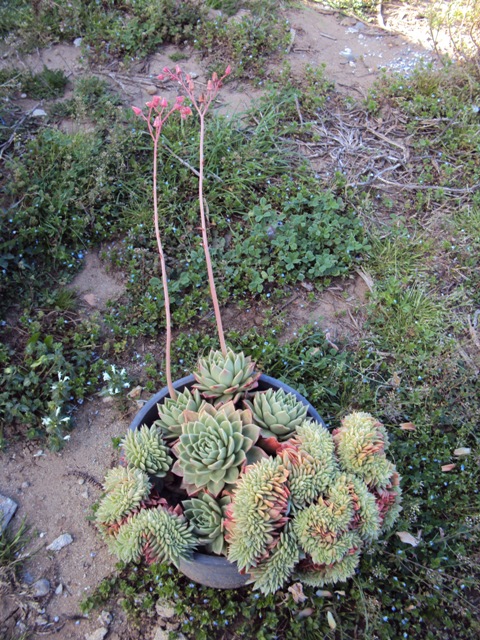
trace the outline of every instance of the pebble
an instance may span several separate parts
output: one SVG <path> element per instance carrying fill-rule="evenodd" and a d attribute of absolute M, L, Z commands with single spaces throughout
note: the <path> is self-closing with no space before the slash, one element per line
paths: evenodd
<path fill-rule="evenodd" d="M 146 92 L 150 95 L 155 95 L 157 92 L 157 87 L 154 85 L 148 85 L 150 86 L 146 87 Z"/>
<path fill-rule="evenodd" d="M 43 117 L 47 116 L 47 114 L 43 109 L 37 108 L 32 111 L 31 116 L 35 118 L 36 117 Z"/>
<path fill-rule="evenodd" d="M 143 389 L 143 387 L 139 385 L 135 387 L 126 395 L 131 399 L 136 399 L 140 397 Z"/>
<path fill-rule="evenodd" d="M 85 498 L 86 499 L 90 498 L 89 497 L 88 490 L 87 490 L 83 492 L 82 492 L 81 496 Z"/>
<path fill-rule="evenodd" d="M 169 619 L 175 616 L 175 610 L 171 603 L 167 601 L 163 600 L 158 600 L 155 606 L 156 612 L 158 616 L 165 619 Z"/>
<path fill-rule="evenodd" d="M 100 628 L 94 631 L 93 633 L 89 634 L 85 634 L 85 640 L 103 640 L 107 634 L 108 632 L 108 628 L 104 627 L 100 627 Z"/>
<path fill-rule="evenodd" d="M 79 478 L 78 480 L 78 484 L 81 485 L 82 485 L 86 482 L 85 481 L 83 478 Z"/>
<path fill-rule="evenodd" d="M 27 481 L 26 481 L 21 484 L 21 489 L 24 489 L 22 490 L 29 488 L 31 485 L 31 483 Z"/>
<path fill-rule="evenodd" d="M 83 39 L 81 37 L 77 37 L 73 42 L 73 45 L 78 48 L 81 46 L 82 42 Z"/>
<path fill-rule="evenodd" d="M 49 622 L 48 618 L 45 616 L 37 616 L 35 623 L 38 626 L 44 626 L 48 624 Z"/>
<path fill-rule="evenodd" d="M 51 544 L 47 546 L 47 550 L 52 551 L 58 551 L 65 547 L 73 542 L 73 539 L 71 535 L 67 533 L 64 533 L 54 540 Z"/>
<path fill-rule="evenodd" d="M 105 610 L 102 610 L 102 611 L 98 618 L 98 622 L 108 627 L 111 623 L 113 619 L 113 617 L 111 613 Z"/>
<path fill-rule="evenodd" d="M 43 597 L 49 593 L 50 589 L 50 583 L 47 579 L 43 578 L 33 583 L 32 588 L 31 586 L 33 598 L 39 598 Z"/>
<path fill-rule="evenodd" d="M 4 531 L 14 514 L 18 506 L 18 504 L 11 499 L 5 496 L 0 495 L 0 534 Z"/>
<path fill-rule="evenodd" d="M 61 583 L 59 583 L 55 590 L 55 594 L 57 595 L 61 595 L 63 592 L 63 584 Z"/>

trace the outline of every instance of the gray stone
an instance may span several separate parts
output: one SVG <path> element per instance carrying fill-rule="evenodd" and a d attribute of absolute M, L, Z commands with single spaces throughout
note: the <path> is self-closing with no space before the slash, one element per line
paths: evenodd
<path fill-rule="evenodd" d="M 46 547 L 48 551 L 58 551 L 65 547 L 73 542 L 73 539 L 71 535 L 67 533 L 65 533 L 56 538 L 51 544 Z"/>
<path fill-rule="evenodd" d="M 153 640 L 169 640 L 169 634 L 170 632 L 161 628 L 157 628 L 155 634 L 153 638 Z"/>
<path fill-rule="evenodd" d="M 32 587 L 32 593 L 35 598 L 40 598 L 48 594 L 50 590 L 50 583 L 47 579 L 43 578 L 33 583 Z"/>
<path fill-rule="evenodd" d="M 165 600 L 158 600 L 155 606 L 156 612 L 158 616 L 165 619 L 169 619 L 175 616 L 175 610 L 173 605 L 169 602 Z"/>
<path fill-rule="evenodd" d="M 80 47 L 82 43 L 82 39 L 81 37 L 77 37 L 73 42 L 74 46 L 78 48 Z"/>
<path fill-rule="evenodd" d="M 48 618 L 46 616 L 40 615 L 42 616 L 37 616 L 35 623 L 38 626 L 44 626 L 48 624 L 49 622 Z"/>
<path fill-rule="evenodd" d="M 63 584 L 61 583 L 59 583 L 55 590 L 55 594 L 57 595 L 61 595 L 63 592 Z"/>
<path fill-rule="evenodd" d="M 0 533 L 4 531 L 14 514 L 18 506 L 16 502 L 6 496 L 0 495 Z"/>
<path fill-rule="evenodd" d="M 47 114 L 43 109 L 37 108 L 38 109 L 34 109 L 31 114 L 32 117 L 43 117 L 47 116 Z"/>
<path fill-rule="evenodd" d="M 103 610 L 98 618 L 98 622 L 108 627 L 111 623 L 113 619 L 112 614 L 105 610 Z"/>
<path fill-rule="evenodd" d="M 85 640 L 103 640 L 107 634 L 108 632 L 108 628 L 104 627 L 100 627 L 100 628 L 94 631 L 93 633 L 85 635 Z"/>

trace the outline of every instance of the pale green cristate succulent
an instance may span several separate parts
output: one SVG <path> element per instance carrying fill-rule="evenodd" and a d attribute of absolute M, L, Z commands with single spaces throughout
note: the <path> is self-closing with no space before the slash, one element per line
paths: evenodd
<path fill-rule="evenodd" d="M 194 388 L 193 393 L 186 387 L 183 392 L 177 394 L 176 400 L 167 397 L 162 404 L 157 404 L 159 418 L 154 424 L 161 429 L 165 440 L 169 441 L 177 439 L 181 433 L 182 425 L 189 419 L 183 412 L 198 412 L 205 402 L 201 397 L 199 391 Z"/>
<path fill-rule="evenodd" d="M 359 549 L 345 554 L 342 559 L 330 565 L 323 565 L 308 571 L 300 571 L 296 573 L 294 577 L 302 582 L 303 584 L 315 587 L 322 587 L 327 584 L 333 584 L 345 581 L 354 575 L 355 571 L 359 564 L 361 552 Z"/>
<path fill-rule="evenodd" d="M 255 423 L 261 427 L 261 436 L 268 437 L 275 436 L 278 440 L 283 441 L 294 435 L 297 428 L 306 418 L 307 414 L 307 407 L 297 400 L 293 394 L 287 393 L 282 389 L 275 390 L 269 389 L 265 392 L 259 392 L 254 395 L 253 402 L 246 400 L 245 402 L 252 411 Z"/>
<path fill-rule="evenodd" d="M 394 465 L 387 459 L 384 453 L 389 444 L 388 437 L 382 424 L 368 413 L 356 412 L 344 417 L 341 427 L 333 431 L 333 438 L 335 442 L 337 454 L 345 471 L 356 474 L 362 478 L 369 486 L 378 487 L 386 486 L 390 477 L 395 469 Z"/>
<path fill-rule="evenodd" d="M 230 561 L 237 562 L 239 569 L 247 571 L 258 564 L 275 544 L 279 537 L 281 528 L 285 525 L 288 519 L 286 515 L 289 505 L 289 491 L 287 485 L 288 473 L 279 458 L 265 458 L 246 469 L 233 491 L 231 504 L 227 508 L 227 518 L 225 523 L 228 546 L 228 557 Z"/>
<path fill-rule="evenodd" d="M 363 480 L 351 474 L 344 474 L 336 480 L 329 493 L 329 499 L 333 504 L 342 499 L 347 492 L 351 499 L 354 510 L 354 515 L 349 527 L 355 530 L 365 542 L 371 542 L 379 538 L 381 530 L 381 521 L 380 512 L 374 495 L 368 491 L 368 488 Z"/>
<path fill-rule="evenodd" d="M 152 488 L 147 475 L 139 469 L 135 469 L 120 467 L 115 467 L 107 472 L 104 483 L 104 487 L 106 494 L 100 502 L 96 514 L 96 522 L 100 524 L 109 525 L 119 522 L 128 514 L 139 506 L 141 502 L 147 498 Z"/>
<path fill-rule="evenodd" d="M 346 530 L 344 512 L 340 505 L 335 505 L 332 509 L 322 498 L 318 504 L 312 505 L 297 513 L 293 521 L 293 528 L 301 547 L 311 558 L 314 564 L 331 564 L 340 560 L 353 549 L 362 548 L 362 540 L 356 532 Z"/>
<path fill-rule="evenodd" d="M 138 562 L 143 554 L 149 562 L 164 562 L 171 563 L 178 567 L 181 559 L 186 559 L 190 557 L 192 552 L 196 547 L 197 541 L 190 527 L 183 517 L 170 513 L 163 508 L 145 509 L 134 515 L 124 524 L 120 528 L 117 535 L 109 541 L 110 550 L 116 554 L 122 562 Z"/>
<path fill-rule="evenodd" d="M 250 357 L 246 357 L 242 352 L 237 354 L 228 349 L 226 356 L 220 351 L 211 351 L 206 358 L 200 358 L 196 369 L 193 373 L 196 380 L 195 388 L 199 390 L 205 398 L 214 400 L 214 405 L 218 406 L 229 401 L 236 402 L 243 392 L 253 389 L 257 386 L 260 373 L 254 373 L 255 364 Z"/>
<path fill-rule="evenodd" d="M 259 437 L 259 427 L 252 424 L 251 412 L 247 410 L 243 411 L 235 409 L 233 402 L 229 402 L 217 410 L 211 405 L 205 405 L 195 416 L 193 420 L 183 425 L 180 437 L 173 449 L 177 459 L 172 469 L 173 473 L 183 477 L 183 483 L 188 495 L 194 495 L 204 488 L 215 497 L 228 485 L 235 484 L 240 474 L 240 468 L 247 460 L 252 462 L 264 455 L 262 451 L 253 446 Z"/>
<path fill-rule="evenodd" d="M 287 525 L 280 535 L 278 541 L 273 550 L 267 559 L 256 567 L 251 569 L 250 568 L 251 582 L 254 582 L 254 589 L 258 589 L 265 594 L 273 593 L 282 587 L 289 578 L 295 566 L 298 562 L 300 558 L 300 553 L 297 540 L 292 528 Z"/>
<path fill-rule="evenodd" d="M 197 536 L 199 543 L 205 545 L 208 550 L 219 555 L 226 553 L 226 543 L 224 539 L 224 520 L 226 516 L 226 508 L 230 501 L 230 496 L 225 496 L 219 499 L 215 499 L 207 493 L 203 493 L 197 498 L 193 498 L 183 501 L 184 514 L 191 526 L 194 534 Z"/>
<path fill-rule="evenodd" d="M 153 476 L 159 477 L 164 477 L 168 471 L 173 461 L 169 453 L 169 449 L 164 443 L 160 430 L 154 425 L 149 427 L 143 425 L 135 431 L 130 429 L 120 444 L 123 446 L 125 456 L 128 466 L 139 469 Z"/>
<path fill-rule="evenodd" d="M 292 503 L 297 507 L 302 507 L 315 501 L 328 486 L 332 483 L 339 473 L 338 464 L 334 454 L 334 444 L 331 434 L 318 423 L 306 420 L 298 426 L 296 435 L 282 446 L 278 454 L 282 459 L 285 466 L 289 472 L 289 485 Z"/>

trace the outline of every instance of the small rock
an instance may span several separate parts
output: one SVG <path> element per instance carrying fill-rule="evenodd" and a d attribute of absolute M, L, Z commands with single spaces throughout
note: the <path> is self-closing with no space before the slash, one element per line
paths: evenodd
<path fill-rule="evenodd" d="M 83 39 L 81 37 L 77 37 L 73 42 L 73 45 L 78 48 L 81 46 L 82 42 Z"/>
<path fill-rule="evenodd" d="M 107 634 L 108 632 L 108 628 L 104 627 L 100 627 L 99 629 L 90 634 L 86 634 L 85 636 L 85 640 L 103 640 Z"/>
<path fill-rule="evenodd" d="M 165 600 L 160 600 L 156 603 L 155 607 L 157 615 L 162 618 L 169 619 L 175 616 L 175 610 L 171 603 Z"/>
<path fill-rule="evenodd" d="M 111 623 L 113 619 L 112 614 L 105 610 L 103 610 L 98 618 L 98 622 L 108 627 Z"/>
<path fill-rule="evenodd" d="M 37 616 L 35 623 L 38 626 L 44 626 L 48 624 L 49 622 L 48 618 L 45 616 Z"/>
<path fill-rule="evenodd" d="M 58 551 L 65 547 L 73 542 L 73 539 L 71 535 L 66 533 L 60 536 L 54 540 L 51 544 L 47 546 L 47 550 L 52 551 Z"/>
<path fill-rule="evenodd" d="M 155 634 L 153 638 L 153 640 L 169 640 L 169 631 L 165 630 L 161 628 L 157 628 Z"/>
<path fill-rule="evenodd" d="M 50 590 L 50 583 L 47 579 L 43 578 L 33 583 L 32 587 L 32 595 L 36 598 L 40 598 L 48 594 Z"/>
<path fill-rule="evenodd" d="M 37 108 L 32 111 L 31 116 L 35 118 L 36 117 L 43 117 L 47 116 L 47 114 L 43 109 Z"/>
<path fill-rule="evenodd" d="M 114 402 L 114 398 L 111 396 L 106 396 L 102 398 L 102 402 L 105 404 L 111 404 Z"/>
<path fill-rule="evenodd" d="M 167 622 L 165 626 L 166 630 L 169 631 L 174 631 L 178 629 L 180 625 L 180 623 L 178 622 Z"/>
<path fill-rule="evenodd" d="M 27 481 L 26 481 L 21 484 L 21 489 L 24 489 L 22 490 L 29 488 L 31 485 L 31 483 Z"/>
<path fill-rule="evenodd" d="M 157 87 L 154 85 L 148 85 L 150 86 L 146 87 L 146 92 L 150 95 L 155 95 L 157 92 Z"/>
<path fill-rule="evenodd" d="M 86 499 L 90 499 L 89 498 L 88 490 L 84 490 L 86 491 L 82 492 L 81 496 Z"/>
<path fill-rule="evenodd" d="M 0 533 L 4 531 L 14 514 L 18 506 L 16 502 L 6 496 L 0 495 Z"/>
<path fill-rule="evenodd" d="M 62 583 L 59 583 L 55 590 L 55 594 L 57 595 L 61 595 L 63 592 L 63 587 Z"/>
<path fill-rule="evenodd" d="M 86 482 L 85 481 L 83 478 L 79 478 L 78 480 L 78 484 L 81 485 L 82 485 Z"/>
<path fill-rule="evenodd" d="M 90 293 L 83 296 L 83 300 L 85 300 L 89 306 L 94 307 L 96 306 L 96 302 L 97 302 L 96 296 L 92 293 Z"/>
<path fill-rule="evenodd" d="M 197 79 L 199 76 L 199 74 L 195 72 L 193 72 L 189 74 L 192 79 Z"/>
<path fill-rule="evenodd" d="M 141 395 L 143 388 L 143 387 L 139 385 L 135 387 L 126 395 L 131 399 L 138 399 Z"/>
<path fill-rule="evenodd" d="M 25 93 L 21 93 L 20 96 L 20 98 L 24 99 L 27 98 L 27 94 Z"/>

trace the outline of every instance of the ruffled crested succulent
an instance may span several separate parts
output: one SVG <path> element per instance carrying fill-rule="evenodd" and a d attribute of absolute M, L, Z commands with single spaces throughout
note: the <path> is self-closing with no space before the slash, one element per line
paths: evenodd
<path fill-rule="evenodd" d="M 384 487 L 380 488 L 376 488 L 373 492 L 380 515 L 381 527 L 382 532 L 388 531 L 393 525 L 402 509 L 401 504 L 401 498 L 400 477 L 398 472 L 394 471 L 389 479 L 388 484 Z"/>
<path fill-rule="evenodd" d="M 289 472 L 289 485 L 292 503 L 297 507 L 302 507 L 315 501 L 339 473 L 338 466 L 334 453 L 334 443 L 331 435 L 326 429 L 317 423 L 307 420 L 297 427 L 297 432 L 295 437 L 289 440 L 280 447 L 278 453 Z"/>
<path fill-rule="evenodd" d="M 247 571 L 264 559 L 277 542 L 282 528 L 288 520 L 286 515 L 289 507 L 289 490 L 287 484 L 288 472 L 282 464 L 280 458 L 266 458 L 247 468 L 239 480 L 232 494 L 232 502 L 227 508 L 227 518 L 225 523 L 229 560 L 237 563 L 240 571 Z"/>
<path fill-rule="evenodd" d="M 384 453 L 389 444 L 388 437 L 382 424 L 368 413 L 356 412 L 347 416 L 343 419 L 341 427 L 333 431 L 333 438 L 335 442 L 337 454 L 345 471 L 359 475 L 369 485 L 375 487 L 381 487 L 386 485 L 395 468 L 393 464 L 386 458 Z"/>
<path fill-rule="evenodd" d="M 128 514 L 139 506 L 141 502 L 147 498 L 152 488 L 147 475 L 139 469 L 129 469 L 122 467 L 115 467 L 107 472 L 104 483 L 104 487 L 106 494 L 100 502 L 96 514 L 96 522 L 105 525 L 109 525 L 121 521 Z"/>
<path fill-rule="evenodd" d="M 169 562 L 178 567 L 180 560 L 188 558 L 196 546 L 197 542 L 191 528 L 182 516 L 177 515 L 162 508 L 143 510 L 131 517 L 126 523 L 121 526 L 117 535 L 109 543 L 110 550 L 116 554 L 122 562 L 138 562 L 143 554 L 149 562 Z"/>
<path fill-rule="evenodd" d="M 243 392 L 256 388 L 261 374 L 254 372 L 255 364 L 250 357 L 246 357 L 243 353 L 235 353 L 230 349 L 225 356 L 221 351 L 211 351 L 207 357 L 199 359 L 197 370 L 193 372 L 196 380 L 195 388 L 199 390 L 205 398 L 214 400 L 214 404 L 218 406 L 230 401 L 236 402 Z"/>
<path fill-rule="evenodd" d="M 295 573 L 295 579 L 300 580 L 303 584 L 315 587 L 322 587 L 327 584 L 333 584 L 345 581 L 354 575 L 355 571 L 359 564 L 361 552 L 358 548 L 349 552 L 340 560 L 329 565 L 312 565 L 306 570 L 301 570 Z M 303 565 L 301 562 L 299 568 Z"/>
<path fill-rule="evenodd" d="M 337 479 L 330 492 L 329 499 L 334 503 L 348 493 L 352 501 L 354 512 L 353 518 L 350 523 L 350 528 L 356 530 L 364 541 L 371 542 L 375 540 L 379 537 L 381 530 L 381 520 L 380 511 L 377 505 L 375 496 L 369 491 L 367 486 L 363 480 L 351 474 L 344 474 Z"/>
<path fill-rule="evenodd" d="M 253 402 L 246 400 L 245 402 L 252 411 L 255 423 L 261 427 L 261 435 L 267 438 L 273 436 L 282 441 L 286 440 L 294 434 L 298 426 L 306 419 L 307 413 L 307 407 L 297 400 L 294 394 L 287 393 L 282 389 L 275 390 L 269 389 L 265 392 L 259 392 L 254 395 Z"/>
<path fill-rule="evenodd" d="M 232 401 L 217 409 L 211 405 L 206 405 L 182 427 L 182 434 L 173 449 L 178 459 L 171 470 L 176 474 L 183 477 L 183 483 L 188 495 L 194 495 L 204 488 L 216 498 L 226 485 L 234 484 L 239 476 L 241 466 L 257 460 L 266 455 L 254 445 L 259 436 L 259 427 L 252 424 L 251 411 L 236 410 Z"/>
<path fill-rule="evenodd" d="M 293 528 L 301 547 L 312 559 L 315 564 L 331 564 L 340 560 L 353 549 L 362 548 L 362 540 L 356 532 L 346 530 L 345 523 L 345 513 L 341 506 L 330 504 L 321 499 L 317 504 L 311 505 L 298 513 L 293 521 Z"/>
<path fill-rule="evenodd" d="M 164 477 L 172 464 L 173 460 L 169 453 L 169 449 L 164 443 L 160 430 L 154 425 L 148 427 L 144 425 L 135 431 L 129 430 L 122 442 L 125 456 L 128 466 L 139 469 L 153 476 L 160 477 Z"/>
<path fill-rule="evenodd" d="M 159 418 L 154 424 L 161 429 L 164 437 L 166 441 L 175 440 L 181 435 L 182 426 L 188 419 L 184 412 L 188 411 L 198 412 L 205 403 L 198 390 L 194 389 L 193 393 L 186 387 L 183 392 L 177 394 L 176 400 L 167 397 L 162 404 L 157 404 Z"/>
<path fill-rule="evenodd" d="M 256 567 L 250 570 L 251 581 L 255 582 L 254 589 L 258 589 L 266 595 L 273 593 L 282 587 L 284 583 L 288 580 L 300 558 L 300 554 L 297 540 L 292 528 L 288 524 L 280 535 L 277 543 L 267 559 Z"/>
<path fill-rule="evenodd" d="M 203 493 L 197 498 L 192 498 L 182 502 L 185 516 L 189 522 L 195 535 L 197 536 L 199 543 L 205 545 L 209 551 L 219 555 L 226 553 L 226 543 L 224 539 L 224 520 L 226 516 L 226 508 L 230 501 L 230 497 L 226 496 L 219 499 L 215 499 L 207 493 Z"/>

